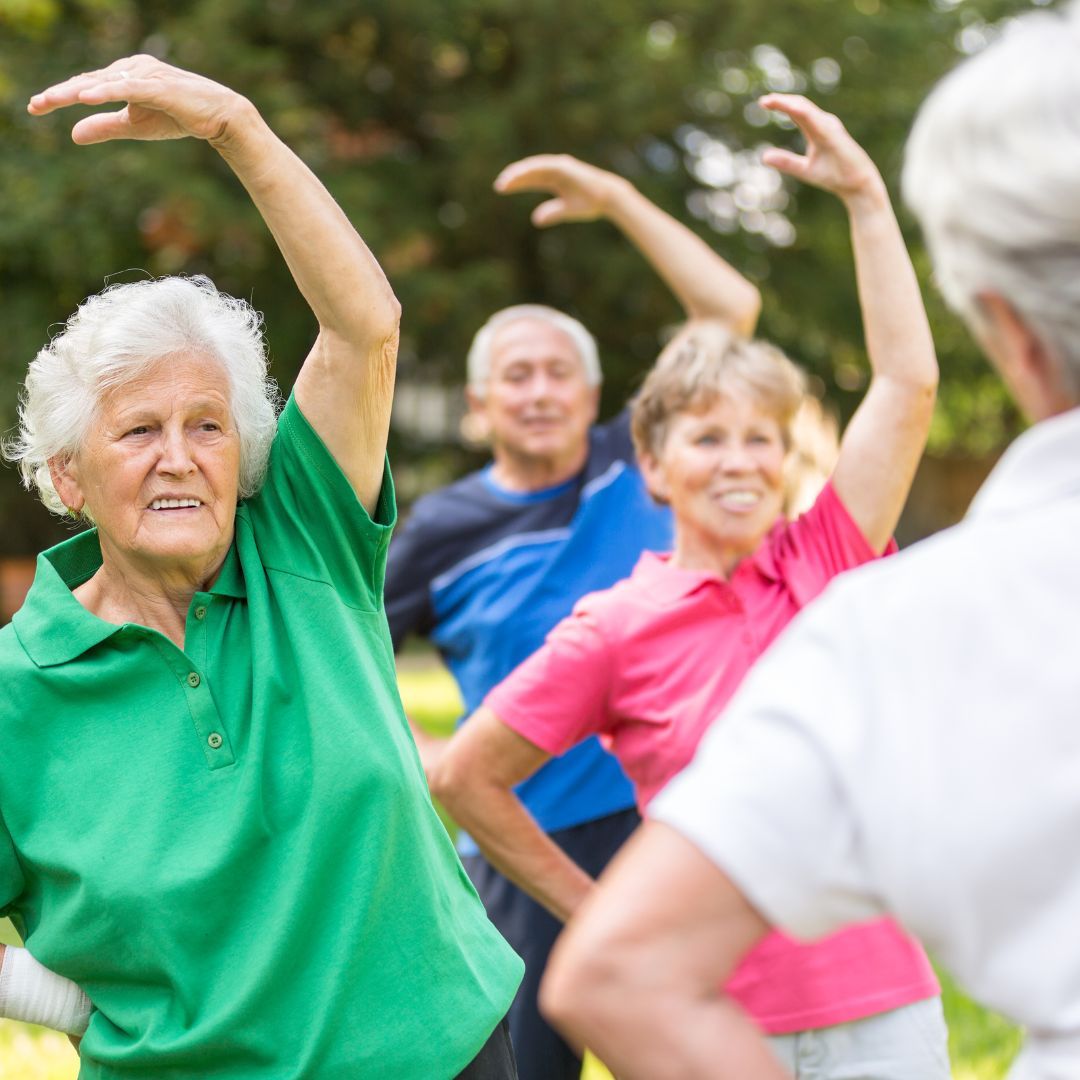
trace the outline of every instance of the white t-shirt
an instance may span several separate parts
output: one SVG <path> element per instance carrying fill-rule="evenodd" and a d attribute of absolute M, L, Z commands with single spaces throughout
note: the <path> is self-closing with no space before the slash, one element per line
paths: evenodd
<path fill-rule="evenodd" d="M 796 620 L 755 668 L 690 765 L 651 805 L 649 815 L 681 831 L 726 872 L 771 922 L 800 936 L 817 937 L 849 922 L 888 913 L 898 916 L 977 998 L 1029 1027 L 1028 1048 L 1011 1075 L 1029 1080 L 1080 1078 L 1080 408 L 1030 429 L 1011 447 L 984 486 L 964 523 L 889 559 L 846 574 Z"/>

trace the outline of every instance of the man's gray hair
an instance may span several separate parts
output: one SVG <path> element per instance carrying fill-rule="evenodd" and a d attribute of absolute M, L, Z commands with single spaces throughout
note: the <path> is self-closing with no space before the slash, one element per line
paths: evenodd
<path fill-rule="evenodd" d="M 31 361 L 20 402 L 18 434 L 5 449 L 6 456 L 17 463 L 26 487 L 37 490 L 44 505 L 56 513 L 67 513 L 53 485 L 48 466 L 49 459 L 76 456 L 90 431 L 101 397 L 171 357 L 195 352 L 221 365 L 229 385 L 231 410 L 240 443 L 239 497 L 254 495 L 262 483 L 276 427 L 279 393 L 269 373 L 261 317 L 249 304 L 222 293 L 206 277 L 167 277 L 111 286 L 86 300 L 67 322 L 65 328 Z"/>
<path fill-rule="evenodd" d="M 505 308 L 493 314 L 474 336 L 467 358 L 467 384 L 470 390 L 480 398 L 486 397 L 486 387 L 491 374 L 492 346 L 493 339 L 500 328 L 514 321 L 532 319 L 544 322 L 565 333 L 572 341 L 581 361 L 588 385 L 594 387 L 600 385 L 602 378 L 596 341 L 582 323 L 570 316 L 546 305 L 522 304 Z"/>
<path fill-rule="evenodd" d="M 993 291 L 1007 300 L 1060 364 L 1061 389 L 1080 402 L 1080 110 L 1080 8 L 1074 3 L 1056 12 L 1033 12 L 1011 21 L 996 40 L 979 55 L 964 62 L 935 88 L 920 110 L 907 145 L 903 182 L 904 196 L 922 226 L 941 290 L 948 302 L 976 329 L 981 323 L 978 295 Z"/>

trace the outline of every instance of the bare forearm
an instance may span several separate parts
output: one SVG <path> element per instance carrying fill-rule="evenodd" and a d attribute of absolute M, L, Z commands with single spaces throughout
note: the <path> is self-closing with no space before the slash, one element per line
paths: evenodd
<path fill-rule="evenodd" d="M 593 879 L 566 855 L 543 831 L 511 790 L 473 783 L 466 791 L 441 794 L 436 790 L 451 816 L 469 833 L 490 863 L 560 920 L 567 921 L 594 886 Z"/>
<path fill-rule="evenodd" d="M 349 341 L 370 345 L 395 334 L 400 307 L 382 270 L 340 207 L 310 169 L 274 134 L 251 103 L 241 98 L 228 126 L 213 144 L 244 185 L 275 239 L 300 290 L 323 330 Z"/>
<path fill-rule="evenodd" d="M 212 142 L 248 191 L 274 237 L 299 288 L 319 323 L 320 333 L 293 387 L 297 402 L 346 475 L 367 513 L 374 515 L 382 486 L 384 457 L 396 367 L 399 306 L 378 263 L 320 181 L 272 131 L 246 99 L 237 100 L 222 134 Z"/>
<path fill-rule="evenodd" d="M 756 324 L 761 304 L 759 291 L 691 230 L 653 204 L 627 181 L 612 176 L 612 184 L 606 204 L 606 215 L 635 245 L 673 292 L 690 318 L 714 318 L 727 323 L 737 333 L 750 337 Z"/>
<path fill-rule="evenodd" d="M 878 180 L 864 193 L 845 199 L 850 219 L 859 295 L 870 362 L 874 376 L 889 379 L 926 395 L 931 401 L 937 384 L 938 370 L 933 341 L 914 269 L 883 183 Z"/>

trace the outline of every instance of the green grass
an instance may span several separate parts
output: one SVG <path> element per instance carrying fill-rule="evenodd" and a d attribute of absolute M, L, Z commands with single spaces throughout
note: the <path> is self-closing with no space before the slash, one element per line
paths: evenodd
<path fill-rule="evenodd" d="M 972 1003 L 943 975 L 943 998 L 950 1035 L 950 1052 L 955 1080 L 1002 1080 L 1020 1044 L 1020 1035 L 1014 1025 Z M 74 1080 L 78 1071 L 76 1056 L 65 1038 L 55 1033 L 0 1019 L 0 1080 Z M 431 731 L 448 735 L 462 707 L 454 682 L 441 667 L 422 656 L 412 656 L 403 661 L 400 680 L 403 701 L 410 716 Z M 609 1074 L 597 1060 L 589 1058 L 582 1073 L 583 1080 L 607 1080 Z M 19 940 L 9 922 L 0 919 L 0 943 L 15 943 Z"/>

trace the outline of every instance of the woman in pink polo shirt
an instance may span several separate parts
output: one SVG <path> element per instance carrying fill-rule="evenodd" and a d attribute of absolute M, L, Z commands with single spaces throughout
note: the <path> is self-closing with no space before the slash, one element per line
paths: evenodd
<path fill-rule="evenodd" d="M 474 717 L 461 728 L 431 779 L 433 789 L 497 867 L 559 918 L 568 919 L 593 887 L 593 880 L 537 827 L 512 790 L 547 761 L 592 734 L 599 734 L 633 780 L 642 812 L 664 784 L 689 762 L 704 731 L 722 710 L 750 667 L 790 620 L 838 574 L 886 552 L 927 437 L 938 375 L 933 345 L 913 271 L 879 172 L 838 121 L 799 96 L 769 95 L 761 104 L 793 119 L 808 141 L 805 155 L 770 149 L 765 163 L 838 195 L 849 214 L 872 381 L 843 438 L 835 470 L 812 506 L 792 522 L 782 516 L 792 423 L 805 392 L 796 367 L 771 345 L 734 339 L 717 324 L 692 323 L 665 349 L 634 403 L 633 428 L 640 463 L 653 496 L 671 506 L 675 520 L 676 548 L 669 556 L 644 555 L 631 577 L 606 591 L 585 597 L 535 654 L 492 691 Z M 727 989 L 759 1023 L 796 1076 L 905 1080 L 944 1080 L 950 1073 L 937 982 L 921 948 L 889 920 L 858 925 L 810 946 L 773 934 L 746 957 Z"/>

